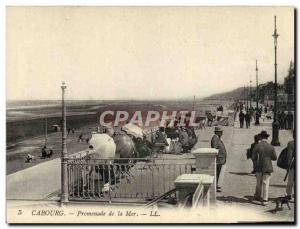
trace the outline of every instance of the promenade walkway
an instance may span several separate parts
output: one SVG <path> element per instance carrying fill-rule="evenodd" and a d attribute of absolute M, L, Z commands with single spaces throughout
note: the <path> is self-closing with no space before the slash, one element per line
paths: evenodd
<path fill-rule="evenodd" d="M 271 121 L 261 121 L 261 125 L 258 126 L 252 125 L 250 129 L 241 129 L 237 120 L 236 121 L 232 133 L 232 140 L 224 139 L 228 150 L 228 155 L 224 179 L 224 183 L 222 188 L 222 192 L 217 194 L 218 205 L 227 205 L 239 206 L 253 209 L 254 211 L 259 212 L 263 215 L 266 214 L 274 217 L 274 220 L 293 221 L 294 217 L 294 203 L 290 203 L 292 210 L 288 210 L 286 204 L 283 211 L 279 211 L 275 214 L 271 213 L 272 209 L 275 209 L 276 205 L 274 198 L 280 197 L 284 196 L 285 192 L 286 182 L 283 181 L 286 171 L 277 167 L 276 162 L 273 162 L 274 173 L 272 173 L 270 182 L 269 195 L 270 203 L 266 206 L 261 205 L 261 203 L 257 201 L 253 201 L 253 195 L 255 191 L 256 182 L 256 178 L 254 174 L 250 174 L 252 170 L 252 161 L 246 159 L 246 149 L 249 148 L 253 140 L 254 135 L 265 129 L 270 134 L 269 141 L 270 142 L 272 138 L 272 132 Z M 292 140 L 292 132 L 289 130 L 280 130 L 280 140 L 281 146 L 275 148 L 278 157 L 283 148 L 287 145 L 288 141 Z"/>
<path fill-rule="evenodd" d="M 60 175 L 61 167 L 60 159 L 58 158 L 34 166 L 17 172 L 6 176 L 6 199 L 11 200 L 42 200 L 46 198 L 50 194 L 60 189 Z"/>
<path fill-rule="evenodd" d="M 60 158 L 56 158 L 36 165 L 26 169 L 13 173 L 6 176 L 6 199 L 11 200 L 43 200 L 47 199 L 51 194 L 56 193 L 60 190 L 61 184 L 61 162 Z M 73 156 L 79 154 L 84 153 L 84 150 L 76 153 L 70 154 Z"/>
<path fill-rule="evenodd" d="M 230 207 L 234 208 L 239 207 L 244 207 L 262 215 L 275 221 L 294 221 L 294 204 L 291 203 L 292 210 L 288 210 L 286 205 L 284 211 L 279 211 L 275 214 L 270 212 L 275 206 L 274 198 L 284 196 L 285 192 L 286 182 L 283 182 L 285 171 L 277 167 L 275 162 L 273 163 L 274 171 L 271 178 L 269 194 L 270 202 L 269 206 L 262 206 L 260 202 L 251 200 L 255 189 L 256 179 L 254 175 L 250 174 L 252 170 L 252 161 L 246 159 L 246 150 L 253 141 L 254 135 L 260 132 L 264 129 L 271 135 L 271 122 L 266 120 L 259 126 L 252 125 L 250 129 L 240 129 L 236 120 L 234 127 L 230 126 L 224 128 L 224 134 L 222 138 L 225 143 L 227 149 L 228 155 L 224 177 L 224 182 L 221 193 L 217 193 L 217 207 L 226 207 L 230 212 Z M 14 200 L 45 200 L 51 194 L 60 192 L 60 159 L 58 158 L 53 160 L 42 163 L 32 167 L 7 176 L 7 199 Z M 206 127 L 205 129 L 197 130 L 195 134 L 199 135 L 198 147 L 210 147 L 210 141 L 215 127 Z M 292 134 L 290 130 L 280 130 L 280 138 L 281 146 L 275 148 L 278 155 L 287 144 L 288 141 L 292 140 Z"/>

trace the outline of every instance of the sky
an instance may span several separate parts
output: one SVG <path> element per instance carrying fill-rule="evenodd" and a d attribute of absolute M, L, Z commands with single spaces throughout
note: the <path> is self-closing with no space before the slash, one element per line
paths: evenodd
<path fill-rule="evenodd" d="M 25 7 L 7 7 L 6 14 L 6 100 L 33 99 L 61 99 L 61 82 L 65 80 L 67 87 L 66 99 L 164 99 L 197 98 L 231 90 L 249 84 L 250 78 L 255 84 L 255 61 L 258 60 L 258 69 L 259 83 L 263 83 L 274 79 L 274 44 L 272 35 L 274 31 L 274 15 L 277 15 L 278 47 L 278 81 L 282 82 L 287 73 L 290 61 L 294 59 L 294 9 L 289 7 L 130 7 Z"/>

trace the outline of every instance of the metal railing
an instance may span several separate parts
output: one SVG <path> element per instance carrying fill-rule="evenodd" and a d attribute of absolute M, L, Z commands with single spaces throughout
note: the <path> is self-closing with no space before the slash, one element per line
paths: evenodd
<path fill-rule="evenodd" d="M 68 186 L 69 196 L 69 200 L 83 200 L 116 202 L 120 201 L 124 202 L 128 201 L 133 202 L 144 202 L 152 200 L 175 188 L 174 187 L 174 181 L 176 177 L 182 174 L 191 173 L 195 170 L 195 159 L 191 158 L 170 159 L 160 158 L 133 158 L 111 159 L 93 159 L 76 157 L 67 160 L 69 182 Z"/>

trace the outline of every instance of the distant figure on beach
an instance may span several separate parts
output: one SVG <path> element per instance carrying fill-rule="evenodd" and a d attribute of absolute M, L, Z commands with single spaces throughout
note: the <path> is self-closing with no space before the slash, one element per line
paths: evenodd
<path fill-rule="evenodd" d="M 82 142 L 83 140 L 83 134 L 80 134 L 78 138 L 78 142 Z"/>
<path fill-rule="evenodd" d="M 47 158 L 51 158 L 53 155 L 53 150 L 51 148 L 49 151 L 49 154 L 46 150 L 46 156 Z"/>
<path fill-rule="evenodd" d="M 34 155 L 28 154 L 26 158 L 26 161 L 24 162 L 29 163 L 31 162 L 36 159 L 34 158 L 36 157 L 32 156 Z"/>
<path fill-rule="evenodd" d="M 72 129 L 72 134 L 76 133 L 75 132 L 75 129 L 73 127 Z"/>
<path fill-rule="evenodd" d="M 277 160 L 277 156 L 274 147 L 267 142 L 267 140 L 269 136 L 266 131 L 262 130 L 260 134 L 261 141 L 257 144 L 255 146 L 253 150 L 252 156 L 252 160 L 257 162 L 256 165 L 256 191 L 254 195 L 254 199 L 261 201 L 264 206 L 268 205 L 269 183 L 271 175 L 273 171 L 272 161 L 276 161 Z"/>
<path fill-rule="evenodd" d="M 46 150 L 46 146 L 43 146 L 41 154 L 42 154 L 41 157 L 42 159 L 46 158 L 47 154 Z"/>
<path fill-rule="evenodd" d="M 222 128 L 217 126 L 215 129 L 214 134 L 211 140 L 211 147 L 219 150 L 216 161 L 217 167 L 217 175 L 216 173 L 217 179 L 217 192 L 221 192 L 221 190 L 223 182 L 223 177 L 224 176 L 220 177 L 221 171 L 223 175 L 224 173 L 225 172 L 221 170 L 224 169 L 223 165 L 225 165 L 227 156 L 227 154 L 225 146 L 222 140 L 221 141 L 221 137 L 223 134 L 223 130 Z"/>
<path fill-rule="evenodd" d="M 239 116 L 240 128 L 243 128 L 244 126 L 244 122 L 245 116 L 242 110 L 240 110 Z"/>
<path fill-rule="evenodd" d="M 71 128 L 68 128 L 67 133 L 68 131 L 68 136 L 70 134 L 71 130 Z"/>

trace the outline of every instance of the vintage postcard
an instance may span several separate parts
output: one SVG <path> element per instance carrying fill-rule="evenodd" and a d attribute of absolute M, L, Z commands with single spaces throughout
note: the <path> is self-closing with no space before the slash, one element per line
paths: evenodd
<path fill-rule="evenodd" d="M 294 192 L 295 174 L 295 79 L 295 9 L 289 6 L 275 7 L 168 7 L 40 6 L 6 6 L 6 219 L 8 224 L 31 223 L 121 223 L 169 224 L 184 223 L 188 224 L 219 223 L 295 223 L 296 196 Z"/>

